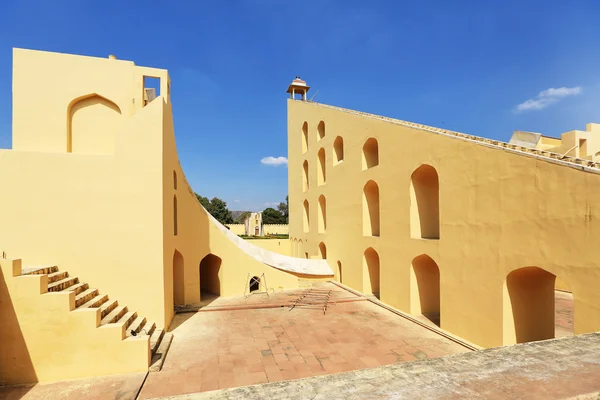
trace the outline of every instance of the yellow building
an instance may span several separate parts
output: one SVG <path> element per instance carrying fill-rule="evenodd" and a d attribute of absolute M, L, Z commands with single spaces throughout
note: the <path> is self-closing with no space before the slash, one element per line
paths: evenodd
<path fill-rule="evenodd" d="M 562 135 L 562 140 L 542 139 L 526 146 L 501 142 L 418 124 L 306 101 L 307 83 L 296 78 L 287 90 L 293 95 L 300 93 L 303 100 L 288 99 L 288 135 L 290 234 L 293 255 L 309 258 L 326 258 L 335 270 L 336 279 L 357 290 L 377 296 L 384 302 L 403 311 L 441 319 L 441 328 L 486 348 L 554 337 L 554 291 L 557 279 L 573 293 L 575 314 L 574 331 L 580 333 L 600 331 L 600 261 L 597 238 L 600 233 L 600 169 L 595 156 L 600 149 L 598 124 L 588 124 L 586 131 L 574 131 Z"/>
<path fill-rule="evenodd" d="M 180 166 L 176 150 L 170 94 L 170 79 L 166 70 L 136 66 L 132 61 L 15 49 L 13 55 L 13 150 L 0 150 L 0 181 L 5 189 L 0 199 L 0 266 L 0 314 L 3 320 L 0 336 L 0 384 L 55 380 L 147 370 L 161 331 L 169 326 L 174 314 L 174 305 L 199 303 L 203 292 L 225 296 L 243 294 L 252 278 L 264 276 L 272 287 L 295 288 L 312 278 L 323 279 L 334 274 L 323 260 L 298 260 L 248 244 L 213 219 L 199 203 Z M 152 79 L 160 80 L 154 88 L 146 83 Z"/>

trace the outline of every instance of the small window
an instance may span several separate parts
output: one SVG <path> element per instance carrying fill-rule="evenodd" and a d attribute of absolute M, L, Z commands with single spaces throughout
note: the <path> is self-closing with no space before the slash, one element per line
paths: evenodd
<path fill-rule="evenodd" d="M 363 147 L 363 156 L 362 169 L 365 170 L 377 166 L 379 163 L 378 143 L 376 139 L 370 137 L 365 143 Z"/>
<path fill-rule="evenodd" d="M 336 165 L 343 161 L 344 157 L 344 147 L 343 138 L 339 136 L 335 139 L 335 140 L 333 144 L 333 159 L 334 165 Z"/>
<path fill-rule="evenodd" d="M 302 126 L 302 153 L 305 153 L 308 149 L 308 123 L 306 122 L 304 122 Z"/>
<path fill-rule="evenodd" d="M 319 141 L 324 138 L 325 134 L 325 123 L 322 121 L 319 122 L 317 129 L 318 134 L 317 141 Z"/>
<path fill-rule="evenodd" d="M 160 92 L 160 78 L 147 76 L 143 76 L 143 105 L 145 106 L 161 95 Z"/>

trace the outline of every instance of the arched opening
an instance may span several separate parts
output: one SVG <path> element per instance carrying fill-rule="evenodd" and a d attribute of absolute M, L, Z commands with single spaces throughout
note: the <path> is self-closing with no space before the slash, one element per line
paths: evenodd
<path fill-rule="evenodd" d="M 326 165 L 325 152 L 324 148 L 321 148 L 318 152 L 318 162 L 319 166 L 318 181 L 318 185 L 323 185 L 326 181 Z"/>
<path fill-rule="evenodd" d="M 321 195 L 318 199 L 318 233 L 325 233 L 326 231 L 326 200 L 324 195 Z"/>
<path fill-rule="evenodd" d="M 318 141 L 324 138 L 325 134 L 325 125 L 324 121 L 320 121 L 317 128 L 318 135 L 317 140 Z"/>
<path fill-rule="evenodd" d="M 178 233 L 178 209 L 177 198 L 178 197 L 174 196 L 173 201 L 173 215 L 174 231 L 174 235 L 177 235 Z"/>
<path fill-rule="evenodd" d="M 366 294 L 372 294 L 379 299 L 380 297 L 380 262 L 378 253 L 372 248 L 368 248 L 364 253 L 363 260 L 363 292 Z"/>
<path fill-rule="evenodd" d="M 440 274 L 438 266 L 433 259 L 426 255 L 421 255 L 413 259 L 410 273 L 411 301 L 411 313 L 415 315 L 422 315 L 438 326 L 440 326 Z"/>
<path fill-rule="evenodd" d="M 260 277 L 256 276 L 254 276 L 250 279 L 249 284 L 249 292 L 259 291 L 260 289 L 260 285 L 261 281 Z"/>
<path fill-rule="evenodd" d="M 364 170 L 377 166 L 379 162 L 378 151 L 378 141 L 374 138 L 369 138 L 365 143 L 363 147 L 362 168 Z"/>
<path fill-rule="evenodd" d="M 550 339 L 556 337 L 569 336 L 573 334 L 573 311 L 572 294 L 569 298 L 570 302 L 564 306 L 561 302 L 560 292 L 556 291 L 556 276 L 542 268 L 531 266 L 517 269 L 508 274 L 504 283 L 504 345 Z M 567 315 L 561 315 L 563 311 Z"/>
<path fill-rule="evenodd" d="M 174 189 L 177 190 L 177 175 L 176 171 L 173 171 L 173 181 Z"/>
<path fill-rule="evenodd" d="M 221 291 L 220 274 L 220 270 L 222 262 L 221 258 L 212 254 L 207 254 L 201 261 L 199 265 L 200 287 L 201 300 L 205 300 L 208 298 L 212 298 L 216 296 L 220 296 Z"/>
<path fill-rule="evenodd" d="M 185 305 L 184 286 L 185 281 L 184 276 L 184 260 L 182 255 L 179 251 L 175 250 L 173 258 L 173 299 L 175 305 Z"/>
<path fill-rule="evenodd" d="M 302 126 L 302 153 L 305 153 L 308 149 L 308 123 L 305 121 Z"/>
<path fill-rule="evenodd" d="M 378 185 L 370 179 L 364 187 L 363 192 L 363 199 L 362 203 L 363 215 L 363 236 L 380 236 L 380 218 L 379 195 L 379 190 Z"/>
<path fill-rule="evenodd" d="M 305 200 L 303 204 L 304 207 L 302 208 L 304 209 L 303 216 L 303 229 L 305 233 L 308 232 L 309 232 L 309 214 L 310 216 L 309 209 L 309 205 L 308 200 Z"/>
<path fill-rule="evenodd" d="M 325 259 L 327 258 L 327 254 L 326 245 L 322 242 L 318 244 L 319 252 L 319 256 L 322 258 L 320 259 Z"/>
<path fill-rule="evenodd" d="M 333 147 L 333 155 L 334 165 L 338 164 L 343 161 L 344 157 L 344 147 L 343 138 L 339 136 L 334 140 Z"/>
<path fill-rule="evenodd" d="M 115 150 L 117 132 L 121 124 L 121 110 L 114 102 L 100 95 L 93 93 L 74 99 L 67 108 L 67 152 L 78 153 L 112 154 Z"/>
<path fill-rule="evenodd" d="M 308 191 L 309 187 L 309 181 L 308 176 L 309 178 L 308 171 L 308 162 L 306 159 L 303 164 L 303 190 L 304 192 Z"/>
<path fill-rule="evenodd" d="M 410 229 L 412 238 L 433 239 L 440 239 L 439 216 L 439 182 L 438 175 L 434 167 L 424 163 L 411 174 L 410 191 Z"/>
<path fill-rule="evenodd" d="M 337 278 L 340 283 L 343 283 L 342 278 L 342 265 L 341 261 L 337 261 L 337 266 L 338 271 Z"/>

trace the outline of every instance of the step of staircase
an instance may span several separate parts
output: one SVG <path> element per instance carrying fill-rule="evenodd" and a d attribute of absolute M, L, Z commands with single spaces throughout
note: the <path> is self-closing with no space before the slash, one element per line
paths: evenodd
<path fill-rule="evenodd" d="M 83 304 L 79 307 L 77 308 L 96 308 L 100 307 L 109 300 L 108 295 L 104 294 L 105 295 L 98 295 L 87 302 Z"/>
<path fill-rule="evenodd" d="M 129 327 L 132 323 L 137 317 L 137 312 L 127 312 L 115 323 L 123 323 L 125 326 L 125 331 L 127 331 Z"/>
<path fill-rule="evenodd" d="M 143 329 L 148 336 L 152 337 L 156 329 L 156 324 L 152 321 L 148 322 L 147 321 Z"/>
<path fill-rule="evenodd" d="M 76 295 L 78 295 L 89 289 L 89 285 L 86 283 L 78 283 L 66 289 L 66 290 L 73 291 L 74 291 Z"/>
<path fill-rule="evenodd" d="M 151 354 L 154 355 L 164 335 L 164 329 L 154 329 L 154 330 L 151 336 L 150 341 Z"/>
<path fill-rule="evenodd" d="M 48 283 L 53 283 L 64 279 L 68 277 L 68 272 L 64 271 L 64 272 L 57 271 L 59 272 L 55 272 L 48 274 Z"/>
<path fill-rule="evenodd" d="M 79 283 L 79 281 L 77 277 L 68 277 L 66 278 L 50 284 L 48 286 L 48 291 L 50 292 L 54 292 L 61 291 Z"/>
<path fill-rule="evenodd" d="M 146 323 L 146 319 L 147 318 L 138 316 L 131 324 L 126 331 L 126 337 L 132 336 L 132 330 L 136 335 L 139 334 L 144 327 Z"/>
<path fill-rule="evenodd" d="M 108 314 L 112 312 L 117 306 L 118 308 L 118 301 L 114 300 L 109 300 L 103 304 L 100 308 L 101 312 L 101 319 L 105 318 Z"/>
<path fill-rule="evenodd" d="M 32 266 L 30 267 L 26 267 L 22 268 L 22 275 L 37 275 L 54 273 L 58 271 L 58 267 L 56 266 Z"/>
<path fill-rule="evenodd" d="M 116 322 L 124 316 L 127 312 L 127 307 L 125 306 L 118 306 L 114 309 L 104 317 L 103 317 L 101 321 L 101 325 L 105 325 L 110 323 L 114 323 Z"/>
<path fill-rule="evenodd" d="M 98 295 L 99 293 L 98 289 L 88 289 L 76 295 L 75 302 L 75 306 L 76 308 L 82 305 Z"/>

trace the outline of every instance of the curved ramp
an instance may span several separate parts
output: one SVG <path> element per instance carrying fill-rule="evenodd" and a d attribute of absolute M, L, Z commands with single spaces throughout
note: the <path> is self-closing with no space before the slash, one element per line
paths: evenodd
<path fill-rule="evenodd" d="M 251 257 L 260 262 L 274 268 L 288 272 L 310 275 L 321 276 L 332 276 L 334 273 L 325 259 L 321 259 L 317 260 L 313 259 L 304 259 L 287 256 L 270 251 L 249 243 L 232 232 L 213 217 L 203 206 L 202 208 L 211 221 L 221 232 L 241 250 Z"/>

